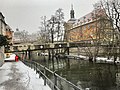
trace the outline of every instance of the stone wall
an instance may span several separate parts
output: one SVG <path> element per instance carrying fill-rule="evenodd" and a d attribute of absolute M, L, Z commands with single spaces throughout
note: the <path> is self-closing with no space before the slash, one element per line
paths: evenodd
<path fill-rule="evenodd" d="M 95 49 L 97 48 L 93 47 L 80 47 L 78 48 L 71 48 L 70 50 L 70 54 L 73 55 L 80 55 L 89 56 L 90 54 L 90 52 L 93 56 L 96 50 Z M 105 56 L 105 48 L 101 47 L 99 47 L 99 51 L 97 55 L 98 56 Z"/>
<path fill-rule="evenodd" d="M 0 67 L 3 65 L 4 61 L 4 47 L 1 47 L 0 50 Z"/>

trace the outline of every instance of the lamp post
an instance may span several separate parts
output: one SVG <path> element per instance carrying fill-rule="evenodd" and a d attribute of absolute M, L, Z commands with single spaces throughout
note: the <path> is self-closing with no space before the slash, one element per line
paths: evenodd
<path fill-rule="evenodd" d="M 28 50 L 27 48 L 28 54 L 28 58 L 30 61 L 31 57 L 30 45 L 28 45 Z"/>
<path fill-rule="evenodd" d="M 91 39 L 91 44 L 95 44 L 94 43 L 93 35 L 91 33 L 90 37 L 92 40 Z"/>

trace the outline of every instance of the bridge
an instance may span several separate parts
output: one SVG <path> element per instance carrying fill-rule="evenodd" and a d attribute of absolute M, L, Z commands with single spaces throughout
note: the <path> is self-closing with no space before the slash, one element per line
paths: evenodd
<path fill-rule="evenodd" d="M 32 50 L 33 51 L 37 51 L 41 50 L 43 53 L 47 52 L 50 58 L 52 55 L 53 57 L 60 54 L 65 54 L 69 55 L 70 51 L 70 48 L 78 48 L 78 49 L 82 47 L 101 47 L 110 48 L 109 45 L 105 44 L 103 44 L 96 42 L 92 43 L 94 42 L 56 42 L 54 43 L 50 43 L 36 44 L 27 43 L 26 45 L 26 43 L 22 44 L 17 44 L 13 45 L 13 49 L 5 52 L 8 53 L 12 53 L 17 52 L 15 53 L 21 52 L 18 54 L 24 55 L 24 53 L 26 57 L 27 55 L 29 60 L 31 57 Z M 87 52 L 85 51 L 82 53 L 84 54 Z"/>
<path fill-rule="evenodd" d="M 69 48 L 84 47 L 92 47 L 98 45 L 98 42 L 97 44 L 90 43 L 92 42 L 86 42 L 88 43 L 84 42 L 57 42 L 55 43 L 51 43 L 37 44 L 33 44 L 29 43 L 25 44 L 27 43 L 21 44 L 16 44 L 12 46 L 13 48 L 9 51 L 7 52 L 22 52 L 27 50 L 31 51 L 42 50 L 49 50 L 54 49 Z M 108 46 L 106 45 L 105 45 L 99 44 L 101 46 Z"/>

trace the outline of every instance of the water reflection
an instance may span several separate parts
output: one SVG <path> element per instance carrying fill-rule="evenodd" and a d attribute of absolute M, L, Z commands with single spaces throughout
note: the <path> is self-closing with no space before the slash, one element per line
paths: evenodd
<path fill-rule="evenodd" d="M 118 66 L 113 65 L 109 64 L 100 64 L 90 63 L 87 61 L 82 60 L 66 59 L 59 59 L 54 58 L 54 60 L 51 60 L 47 57 L 41 56 L 41 59 L 38 61 L 37 59 L 37 62 L 41 62 L 40 63 L 46 66 L 50 69 L 52 70 L 56 70 L 57 73 L 68 80 L 82 88 L 83 90 L 87 88 L 90 88 L 90 90 L 120 90 L 120 67 Z"/>

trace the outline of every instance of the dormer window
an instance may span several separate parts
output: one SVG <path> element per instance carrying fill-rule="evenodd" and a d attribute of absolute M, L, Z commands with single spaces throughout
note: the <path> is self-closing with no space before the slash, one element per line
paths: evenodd
<path fill-rule="evenodd" d="M 88 20 L 89 23 L 90 21 L 90 19 L 86 19 Z"/>
<path fill-rule="evenodd" d="M 91 13 L 92 20 L 94 20 L 94 13 Z"/>
<path fill-rule="evenodd" d="M 86 17 L 82 17 L 84 18 L 84 24 L 86 21 L 86 19 L 85 21 Z"/>
<path fill-rule="evenodd" d="M 91 13 L 92 18 L 94 15 L 94 13 Z"/>
<path fill-rule="evenodd" d="M 81 25 L 83 22 L 80 22 Z"/>

